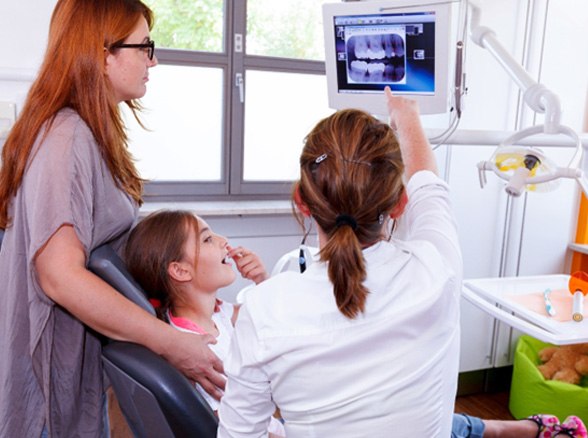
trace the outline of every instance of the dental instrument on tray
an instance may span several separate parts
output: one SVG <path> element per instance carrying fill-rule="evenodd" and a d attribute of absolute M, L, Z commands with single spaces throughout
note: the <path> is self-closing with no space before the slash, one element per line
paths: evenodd
<path fill-rule="evenodd" d="M 572 319 L 577 322 L 581 322 L 583 319 L 583 308 L 584 296 L 588 291 L 588 273 L 581 271 L 577 271 L 571 275 L 568 286 L 569 290 L 573 297 Z"/>
<path fill-rule="evenodd" d="M 547 288 L 543 293 L 543 295 L 545 306 L 546 311 L 548 315 L 552 317 L 556 315 L 556 312 L 554 307 L 551 301 L 549 296 L 551 292 L 551 288 Z"/>

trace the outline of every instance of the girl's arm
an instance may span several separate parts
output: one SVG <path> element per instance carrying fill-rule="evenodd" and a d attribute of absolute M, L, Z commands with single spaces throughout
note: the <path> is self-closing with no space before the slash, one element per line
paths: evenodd
<path fill-rule="evenodd" d="M 233 259 L 238 270 L 241 273 L 242 277 L 254 281 L 257 285 L 270 277 L 263 263 L 257 254 L 240 246 L 235 248 L 228 246 L 229 250 L 228 255 Z M 231 320 L 233 326 L 235 325 L 241 304 L 234 304 L 233 314 Z"/>
<path fill-rule="evenodd" d="M 41 288 L 50 299 L 67 310 L 86 325 L 112 339 L 131 342 L 143 345 L 165 358 L 189 378 L 197 382 L 215 398 L 220 399 L 221 393 L 218 388 L 224 388 L 223 367 L 222 362 L 212 353 L 207 344 L 215 341 L 211 335 L 202 336 L 193 335 L 176 330 L 148 313 L 127 299 L 87 269 L 84 248 L 71 225 L 63 225 L 36 255 L 34 262 Z"/>

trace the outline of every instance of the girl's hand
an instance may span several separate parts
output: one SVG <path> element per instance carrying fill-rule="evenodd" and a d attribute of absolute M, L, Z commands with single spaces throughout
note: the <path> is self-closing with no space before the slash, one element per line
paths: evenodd
<path fill-rule="evenodd" d="M 228 255 L 234 260 L 236 266 L 242 277 L 251 280 L 257 284 L 258 284 L 270 277 L 258 255 L 240 246 L 235 248 L 228 246 L 229 251 Z"/>

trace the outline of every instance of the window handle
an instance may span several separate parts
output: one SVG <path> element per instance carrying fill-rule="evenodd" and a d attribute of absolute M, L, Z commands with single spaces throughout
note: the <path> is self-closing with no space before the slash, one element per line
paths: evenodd
<path fill-rule="evenodd" d="M 239 90 L 240 103 L 244 103 L 244 81 L 243 74 L 241 73 L 236 73 L 235 80 L 235 85 Z"/>

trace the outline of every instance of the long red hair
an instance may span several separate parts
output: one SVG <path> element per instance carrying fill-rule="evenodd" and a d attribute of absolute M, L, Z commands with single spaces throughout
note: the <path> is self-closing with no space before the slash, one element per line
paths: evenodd
<path fill-rule="evenodd" d="M 138 203 L 142 202 L 143 181 L 136 170 L 132 157 L 127 147 L 128 140 L 123 119 L 105 71 L 105 50 L 122 41 L 130 35 L 140 19 L 145 17 L 150 29 L 153 24 L 153 15 L 151 10 L 139 0 L 59 0 L 52 15 L 49 33 L 47 50 L 37 78 L 32 85 L 22 110 L 7 139 L 2 151 L 2 166 L 0 170 L 0 230 L 10 226 L 9 205 L 21 184 L 27 164 L 31 158 L 31 150 L 45 123 L 51 124 L 57 112 L 66 107 L 72 107 L 90 128 L 97 142 L 106 163 L 117 184 Z M 136 118 L 140 105 L 134 101 L 126 101 Z"/>

